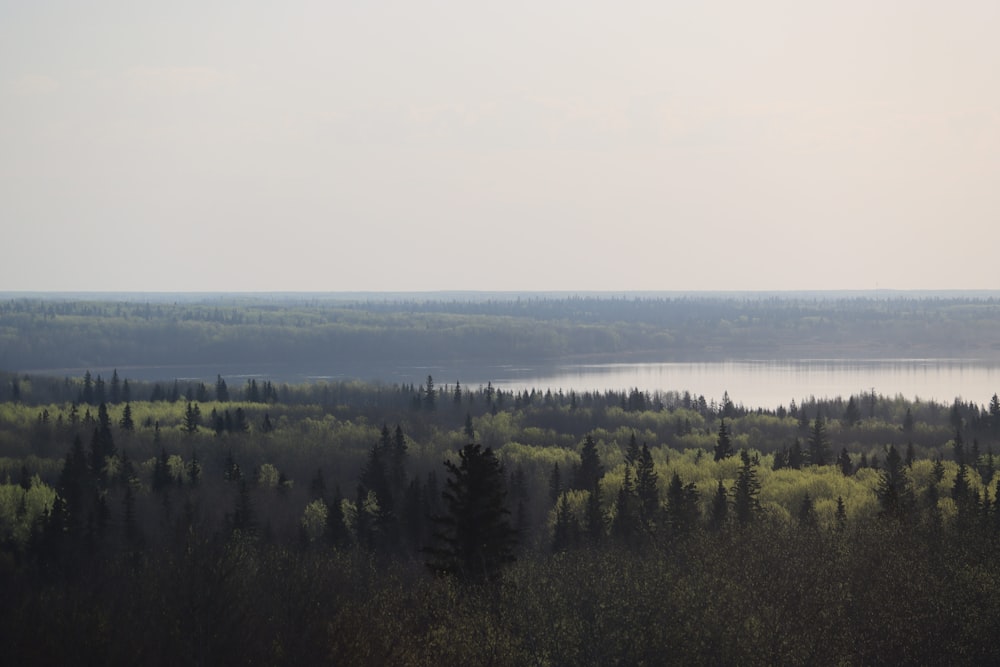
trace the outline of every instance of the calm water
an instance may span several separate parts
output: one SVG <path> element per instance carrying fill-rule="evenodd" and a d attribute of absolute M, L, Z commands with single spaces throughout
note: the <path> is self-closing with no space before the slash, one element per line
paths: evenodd
<path fill-rule="evenodd" d="M 718 401 L 727 390 L 732 401 L 751 407 L 774 407 L 813 396 L 818 398 L 841 396 L 874 391 L 878 394 L 950 403 L 956 397 L 986 405 L 994 393 L 1000 392 L 1000 363 L 991 361 L 933 359 L 900 359 L 896 360 L 862 360 L 737 361 L 702 363 L 658 363 L 579 365 L 560 366 L 541 372 L 530 369 L 506 369 L 504 377 L 493 381 L 494 385 L 509 389 L 527 388 L 580 391 L 637 388 L 648 391 L 687 390 Z"/>
<path fill-rule="evenodd" d="M 294 370 L 278 366 L 162 367 L 118 368 L 121 376 L 136 380 L 162 381 L 169 378 L 201 380 L 211 384 L 220 372 L 231 388 L 243 386 L 250 377 L 288 383 L 354 379 L 422 385 L 430 374 L 438 387 L 453 386 L 456 379 L 471 389 L 489 383 L 507 390 L 595 391 L 640 389 L 646 391 L 689 391 L 719 401 L 727 390 L 732 401 L 750 407 L 775 407 L 813 396 L 820 398 L 874 392 L 883 395 L 951 403 L 956 396 L 985 406 L 994 393 L 1000 393 L 1000 361 L 939 359 L 899 359 L 895 360 L 823 360 L 654 363 L 535 366 L 481 366 L 421 365 L 378 368 L 329 368 Z M 57 369 L 44 373 L 82 377 L 84 369 Z M 109 377 L 113 369 L 94 368 L 91 372 Z"/>

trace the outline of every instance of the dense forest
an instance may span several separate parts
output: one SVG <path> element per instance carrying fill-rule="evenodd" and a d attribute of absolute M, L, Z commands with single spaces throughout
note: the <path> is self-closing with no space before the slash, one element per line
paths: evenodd
<path fill-rule="evenodd" d="M 428 378 L 418 385 L 318 382 L 299 386 L 261 381 L 137 381 L 113 372 L 64 377 L 0 373 L 0 650 L 10 664 L 356 664 L 360 665 L 855 664 L 995 664 L 1000 662 L 1000 561 L 994 557 L 1000 542 L 1000 400 L 994 395 L 944 405 L 870 393 L 756 410 L 683 392 L 511 392 Z M 104 313 L 96 311 L 36 317 L 128 322 L 142 315 Z"/>
<path fill-rule="evenodd" d="M 186 366 L 203 367 L 213 374 L 230 367 L 251 368 L 278 377 L 291 368 L 319 375 L 344 375 L 374 379 L 372 369 L 397 364 L 449 364 L 457 367 L 579 359 L 674 361 L 746 358 L 828 358 L 929 357 L 1000 358 L 1000 296 L 995 294 L 916 297 L 903 292 L 876 299 L 872 294 L 779 296 L 772 295 L 576 296 L 487 295 L 477 299 L 443 295 L 435 298 L 311 295 L 189 295 L 95 299 L 20 296 L 0 302 L 0 368 L 15 371 L 41 371 Z"/>

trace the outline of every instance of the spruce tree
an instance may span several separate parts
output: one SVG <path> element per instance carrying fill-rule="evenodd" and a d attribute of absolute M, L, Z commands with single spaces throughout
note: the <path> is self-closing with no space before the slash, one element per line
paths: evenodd
<path fill-rule="evenodd" d="M 604 474 L 604 469 L 597 451 L 596 445 L 591 435 L 587 434 L 581 452 L 581 462 L 575 482 L 575 488 L 583 490 L 592 490 Z"/>
<path fill-rule="evenodd" d="M 827 465 L 828 461 L 828 443 L 825 431 L 825 424 L 821 415 L 817 414 L 810 436 L 809 443 L 809 464 L 819 466 Z"/>
<path fill-rule="evenodd" d="M 718 482 L 716 491 L 713 497 L 710 510 L 709 525 L 713 530 L 720 530 L 728 523 L 729 500 L 727 491 L 721 479 Z"/>
<path fill-rule="evenodd" d="M 837 458 L 837 464 L 844 476 L 850 476 L 853 472 L 853 466 L 849 454 L 845 446 Z"/>
<path fill-rule="evenodd" d="M 730 433 L 726 425 L 725 418 L 720 420 L 716 446 L 714 449 L 714 461 L 720 461 L 733 455 L 733 451 Z"/>
<path fill-rule="evenodd" d="M 648 532 L 655 530 L 660 507 L 658 488 L 658 475 L 656 471 L 650 450 L 644 442 L 641 448 L 636 468 L 636 493 L 638 500 L 639 520 L 644 529 Z"/>
<path fill-rule="evenodd" d="M 759 501 L 760 483 L 757 477 L 756 466 L 745 448 L 740 452 L 741 462 L 741 467 L 732 491 L 734 515 L 739 524 L 744 525 L 751 523 L 761 511 L 761 506 Z"/>
<path fill-rule="evenodd" d="M 556 518 L 553 533 L 553 551 L 558 553 L 574 547 L 578 538 L 579 528 L 578 522 L 570 507 L 567 493 L 562 493 L 557 507 Z"/>
<path fill-rule="evenodd" d="M 460 450 L 458 464 L 446 459 L 444 464 L 448 474 L 446 488 L 441 494 L 445 509 L 444 514 L 434 517 L 434 545 L 425 549 L 431 557 L 427 564 L 435 572 L 455 575 L 471 581 L 487 581 L 495 578 L 503 565 L 513 561 L 517 536 L 509 521 L 510 512 L 506 505 L 507 494 L 502 467 L 491 449 L 477 444 L 468 444 Z"/>
<path fill-rule="evenodd" d="M 880 472 L 879 484 L 876 491 L 882 514 L 889 517 L 902 520 L 908 516 L 912 508 L 912 494 L 909 481 L 901 458 L 894 446 L 890 445 L 885 458 L 885 464 Z"/>

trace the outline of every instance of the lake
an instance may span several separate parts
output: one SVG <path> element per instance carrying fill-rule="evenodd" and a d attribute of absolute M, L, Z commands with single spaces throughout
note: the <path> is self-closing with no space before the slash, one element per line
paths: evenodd
<path fill-rule="evenodd" d="M 772 408 L 813 396 L 820 398 L 874 392 L 883 395 L 950 403 L 957 397 L 985 406 L 994 393 L 1000 392 L 1000 361 L 957 359 L 899 359 L 879 360 L 807 359 L 799 360 L 737 360 L 717 362 L 629 363 L 476 366 L 472 365 L 400 365 L 381 368 L 346 368 L 290 369 L 279 365 L 198 367 L 119 367 L 120 376 L 136 380 L 161 381 L 174 378 L 200 380 L 212 384 L 220 372 L 231 388 L 241 387 L 251 378 L 293 383 L 355 379 L 421 385 L 430 374 L 438 387 L 453 386 L 456 379 L 471 389 L 490 382 L 496 387 L 511 390 L 594 391 L 639 389 L 645 391 L 686 391 L 719 401 L 727 390 L 732 401 L 743 406 Z M 42 374 L 82 376 L 85 369 L 53 369 Z M 92 373 L 110 377 L 113 368 L 92 368 Z"/>
<path fill-rule="evenodd" d="M 772 408 L 813 396 L 820 398 L 874 392 L 884 395 L 950 403 L 957 397 L 983 405 L 987 404 L 994 393 L 1000 392 L 1000 363 L 991 361 L 939 359 L 848 360 L 809 359 L 792 361 L 751 360 L 718 362 L 567 365 L 541 370 L 526 368 L 500 368 L 494 386 L 517 390 L 527 388 L 582 391 L 611 389 L 624 390 L 635 388 L 646 391 L 688 391 L 719 401 L 727 390 L 732 401 L 750 407 Z"/>

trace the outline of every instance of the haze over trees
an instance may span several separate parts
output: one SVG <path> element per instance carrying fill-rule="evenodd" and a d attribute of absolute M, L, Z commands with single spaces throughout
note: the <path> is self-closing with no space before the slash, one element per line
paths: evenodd
<path fill-rule="evenodd" d="M 22 370 L 187 366 L 204 368 L 205 377 L 214 379 L 219 367 L 232 366 L 270 369 L 275 376 L 292 369 L 321 375 L 349 370 L 368 378 L 372 368 L 401 363 L 450 362 L 465 365 L 563 359 L 700 360 L 734 358 L 863 357 L 935 357 L 1000 358 L 1000 295 L 950 295 L 922 298 L 904 293 L 885 298 L 820 293 L 800 296 L 642 295 L 619 297 L 461 296 L 439 295 L 422 299 L 325 295 L 275 296 L 168 296 L 141 301 L 130 298 L 112 301 L 47 298 L 13 298 L 0 303 L 0 369 Z"/>

